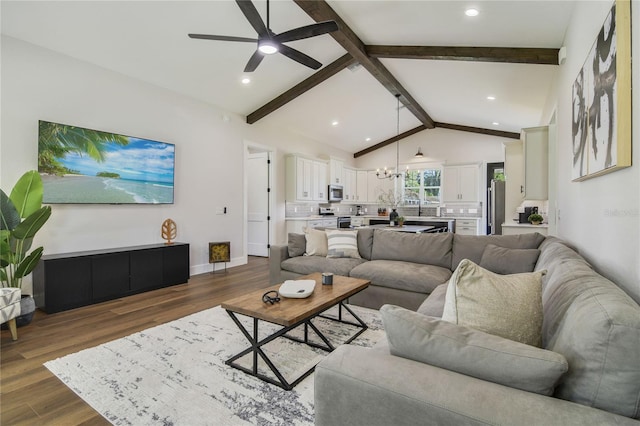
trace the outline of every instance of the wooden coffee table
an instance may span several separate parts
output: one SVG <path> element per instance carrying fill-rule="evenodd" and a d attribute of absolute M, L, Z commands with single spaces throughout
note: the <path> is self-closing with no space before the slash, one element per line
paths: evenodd
<path fill-rule="evenodd" d="M 260 347 L 279 337 L 283 337 L 331 352 L 336 348 L 312 322 L 316 316 L 360 327 L 357 333 L 343 343 L 349 343 L 365 331 L 368 326 L 343 302 L 349 297 L 365 289 L 371 282 L 367 280 L 334 275 L 332 285 L 322 285 L 320 272 L 298 278 L 298 279 L 312 279 L 316 281 L 314 292 L 307 298 L 301 299 L 281 297 L 280 301 L 273 304 L 263 302 L 262 297 L 265 292 L 279 289 L 281 283 L 265 289 L 257 290 L 236 298 L 228 300 L 221 304 L 249 342 L 251 346 L 226 361 L 226 364 L 287 390 L 293 389 L 297 384 L 314 371 L 315 365 L 290 384 Z M 259 341 L 258 327 L 260 320 L 283 326 L 283 328 Z M 258 356 L 260 356 L 277 378 L 277 381 L 258 372 Z M 238 319 L 237 313 L 253 318 L 253 333 L 250 333 Z M 252 368 L 246 368 L 235 361 L 253 351 Z M 286 333 L 304 324 L 304 339 L 287 336 Z M 309 341 L 308 336 L 310 327 L 325 345 L 322 345 Z M 338 318 L 322 315 L 325 311 L 338 304 Z M 348 311 L 357 322 L 348 321 L 342 318 L 342 308 Z"/>

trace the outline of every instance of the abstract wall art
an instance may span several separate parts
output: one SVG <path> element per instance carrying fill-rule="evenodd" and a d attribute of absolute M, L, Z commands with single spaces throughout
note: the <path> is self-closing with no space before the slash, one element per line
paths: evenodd
<path fill-rule="evenodd" d="M 607 17 L 587 57 L 574 82 L 572 89 L 572 131 L 573 153 L 572 180 L 579 181 L 631 166 L 631 39 L 630 2 L 626 0 L 617 0 Z"/>

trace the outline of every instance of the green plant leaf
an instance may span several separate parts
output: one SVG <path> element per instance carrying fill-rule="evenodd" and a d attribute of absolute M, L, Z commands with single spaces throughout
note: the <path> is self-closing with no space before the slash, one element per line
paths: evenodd
<path fill-rule="evenodd" d="M 18 265 L 15 274 L 15 278 L 21 278 L 31 273 L 38 263 L 42 255 L 43 251 L 43 247 L 38 247 Z"/>
<path fill-rule="evenodd" d="M 51 206 L 45 206 L 30 215 L 13 230 L 12 236 L 18 240 L 22 240 L 33 237 L 36 233 L 45 223 L 51 215 Z"/>
<path fill-rule="evenodd" d="M 19 213 L 16 208 L 14 204 L 4 191 L 0 191 L 0 230 L 13 230 L 21 221 Z"/>
<path fill-rule="evenodd" d="M 26 218 L 41 208 L 43 196 L 43 186 L 41 178 L 37 171 L 33 170 L 32 171 L 26 172 L 18 181 L 11 192 L 10 198 L 18 212 L 21 218 Z"/>

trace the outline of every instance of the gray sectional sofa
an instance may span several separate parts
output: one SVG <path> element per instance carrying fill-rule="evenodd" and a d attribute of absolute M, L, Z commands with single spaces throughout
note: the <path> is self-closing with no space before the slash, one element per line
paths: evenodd
<path fill-rule="evenodd" d="M 360 259 L 348 258 L 329 258 L 322 256 L 304 256 L 304 234 L 289 234 L 289 244 L 272 246 L 270 252 L 270 283 L 274 284 L 315 272 L 331 272 L 335 274 L 371 280 L 371 286 L 350 298 L 349 302 L 361 306 L 378 309 L 384 304 L 392 304 L 415 310 L 435 288 L 447 281 L 461 260 L 467 258 L 480 264 L 486 247 L 490 244 L 501 247 L 521 249 L 537 249 L 545 237 L 538 233 L 506 236 L 469 236 L 450 233 L 420 234 L 405 233 L 380 229 L 363 228 L 358 231 L 357 240 Z"/>
<path fill-rule="evenodd" d="M 390 338 L 391 329 L 387 329 L 389 339 L 374 348 L 365 348 L 349 345 L 341 346 L 318 365 L 315 371 L 315 403 L 316 425 L 488 425 L 640 425 L 640 307 L 614 283 L 596 273 L 580 255 L 556 238 L 547 237 L 539 248 L 541 252 L 535 266 L 536 271 L 547 270 L 542 282 L 543 325 L 542 329 L 543 349 L 530 347 L 546 354 L 559 355 L 565 358 L 569 368 L 559 379 L 550 393 L 546 395 L 520 389 L 506 381 L 485 379 L 473 374 L 462 374 L 447 366 L 446 360 L 438 366 L 426 356 L 398 355 L 398 340 Z M 442 326 L 459 327 L 441 320 L 447 284 L 435 289 L 416 312 L 403 312 L 404 317 L 423 325 L 436 326 L 435 332 L 426 340 L 417 342 L 418 347 L 433 353 L 434 349 L 420 346 L 432 344 Z M 508 367 L 517 369 L 521 362 L 525 371 L 528 360 L 500 363 L 499 357 L 512 354 L 497 345 L 489 346 L 490 354 L 487 358 L 468 357 L 465 368 L 473 370 L 480 366 L 497 378 Z M 463 357 L 482 345 L 483 340 L 476 340 L 474 344 L 448 354 L 452 358 Z M 460 342 L 465 340 L 464 326 L 443 336 L 448 340 Z M 411 327 L 399 337 L 409 340 L 418 339 Z M 386 304 L 382 309 L 383 317 L 401 309 Z M 488 336 L 486 342 L 500 338 L 495 336 Z M 491 366 L 491 357 L 497 360 Z"/>
<path fill-rule="evenodd" d="M 271 271 L 273 282 L 314 271 L 330 271 L 372 279 L 373 292 L 362 293 L 361 304 L 376 307 L 385 302 L 381 310 L 388 338 L 372 349 L 343 344 L 317 365 L 315 372 L 315 423 L 320 426 L 341 424 L 362 425 L 640 425 L 640 306 L 616 285 L 596 272 L 577 252 L 557 238 L 537 235 L 501 236 L 423 235 L 423 241 L 364 232 L 357 236 L 362 259 L 305 259 L 301 256 L 289 257 L 281 246 L 272 250 Z M 467 258 L 480 265 L 490 244 L 494 247 L 539 249 L 534 271 L 547 271 L 542 278 L 542 347 L 538 348 L 448 322 L 442 320 L 448 277 L 462 259 Z M 543 361 L 563 368 L 543 392 L 537 390 L 531 367 L 541 353 Z M 530 375 L 526 381 L 516 375 L 519 370 Z M 400 304 L 417 310 L 408 310 L 394 305 Z"/>

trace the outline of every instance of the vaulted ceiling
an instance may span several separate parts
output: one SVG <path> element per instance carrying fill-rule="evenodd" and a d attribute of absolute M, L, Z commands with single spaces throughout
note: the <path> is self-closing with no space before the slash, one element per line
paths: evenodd
<path fill-rule="evenodd" d="M 187 33 L 214 34 L 255 38 L 255 32 L 234 1 L 28 1 L 3 1 L 1 5 L 2 33 L 192 97 L 246 117 L 249 123 L 262 121 L 360 155 L 396 139 L 396 94 L 401 94 L 400 133 L 418 132 L 435 126 L 514 137 L 522 127 L 537 125 L 557 66 L 557 56 L 574 4 L 569 1 L 347 1 L 271 0 L 270 25 L 275 33 L 329 19 L 337 20 L 340 31 L 287 44 L 321 62 L 324 66 L 316 72 L 281 55 L 266 56 L 254 73 L 243 73 L 244 66 L 255 50 L 254 44 L 188 39 Z M 266 1 L 253 1 L 265 21 Z M 480 13 L 475 17 L 465 16 L 465 9 L 475 7 Z M 252 79 L 248 85 L 241 82 L 243 76 Z"/>

